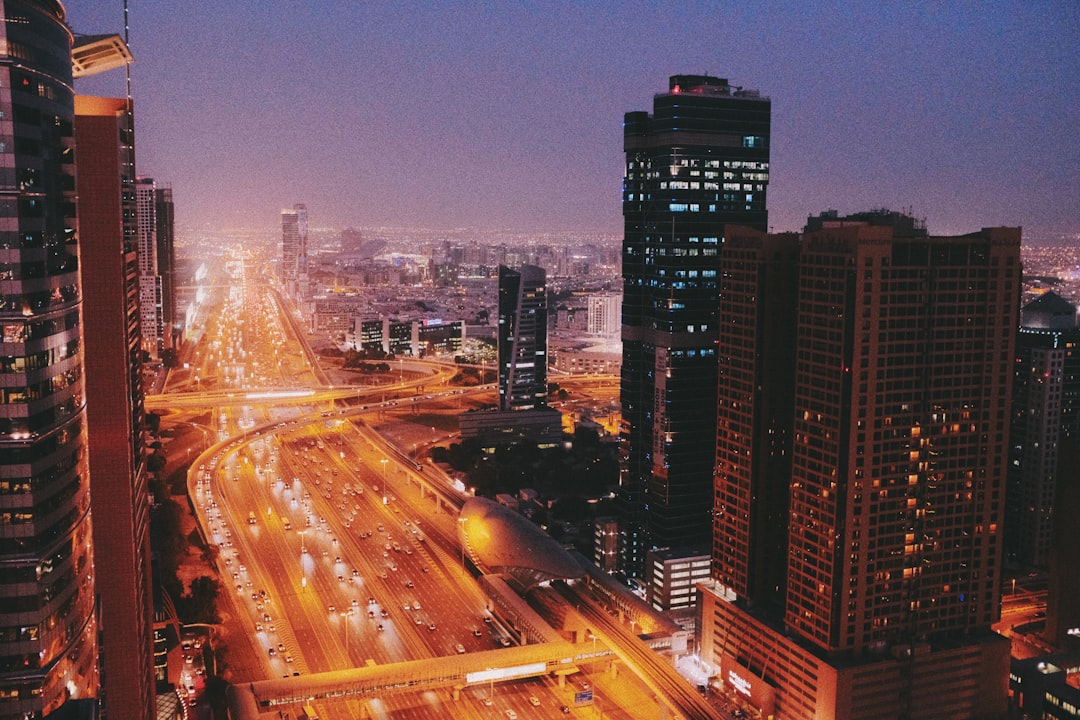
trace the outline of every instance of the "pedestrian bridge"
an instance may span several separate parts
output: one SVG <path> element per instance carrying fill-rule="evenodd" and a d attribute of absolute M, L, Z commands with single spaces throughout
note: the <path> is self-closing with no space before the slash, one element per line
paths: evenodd
<path fill-rule="evenodd" d="M 549 674 L 563 676 L 577 672 L 577 665 L 610 658 L 613 654 L 609 649 L 563 641 L 552 642 L 450 656 L 334 671 L 255 682 L 230 688 L 230 716 L 239 720 L 255 720 L 262 713 L 280 710 L 286 706 L 322 700 L 361 700 L 371 697 L 441 688 L 457 688 Z"/>

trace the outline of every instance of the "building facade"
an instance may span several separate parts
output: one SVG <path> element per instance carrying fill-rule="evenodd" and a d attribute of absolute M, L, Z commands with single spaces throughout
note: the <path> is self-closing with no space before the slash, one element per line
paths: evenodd
<path fill-rule="evenodd" d="M 158 272 L 161 290 L 161 321 L 164 327 L 162 342 L 164 348 L 175 349 L 179 346 L 183 333 L 183 320 L 177 310 L 176 283 L 175 228 L 175 212 L 171 187 L 155 187 L 155 210 Z"/>
<path fill-rule="evenodd" d="M 547 315 L 546 274 L 543 268 L 524 264 L 518 271 L 504 266 L 499 267 L 499 333 L 498 340 L 500 409 L 504 411 L 523 409 L 541 409 L 547 406 Z"/>
<path fill-rule="evenodd" d="M 1058 456 L 1060 441 L 1064 438 L 1080 438 L 1080 329 L 1076 307 L 1053 292 L 1048 292 L 1024 307 L 1017 337 L 1007 500 L 1006 550 L 1009 560 L 1028 566 L 1044 568 L 1048 565 L 1052 544 L 1052 527 L 1059 473 Z"/>
<path fill-rule="evenodd" d="M 287 291 L 296 298 L 302 284 L 302 278 L 306 274 L 308 230 L 308 218 L 305 204 L 295 204 L 292 210 L 281 210 L 282 232 L 281 250 L 282 254 L 281 275 Z"/>
<path fill-rule="evenodd" d="M 1009 643 L 990 630 L 999 615 L 1009 408 L 1020 281 L 1020 230 L 993 227 L 958 237 L 933 237 L 918 229 L 845 221 L 806 234 L 798 244 L 788 330 L 779 331 L 747 310 L 767 294 L 767 278 L 784 278 L 789 262 L 768 250 L 769 239 L 744 236 L 744 252 L 726 249 L 720 322 L 734 332 L 720 341 L 719 355 L 737 359 L 740 345 L 752 348 L 761 384 L 749 373 L 727 377 L 725 372 L 752 360 L 721 361 L 717 442 L 715 583 L 702 587 L 702 646 L 705 660 L 722 668 L 721 677 L 735 689 L 757 687 L 751 703 L 783 718 L 992 718 L 1005 716 Z M 775 379 L 782 391 L 756 396 Z M 754 510 L 761 497 L 771 503 L 785 504 Z M 775 457 L 790 455 L 786 473 Z"/>
<path fill-rule="evenodd" d="M 623 572 L 638 577 L 644 570 L 644 552 L 650 547 L 708 546 L 711 536 L 714 421 L 716 410 L 717 273 L 722 226 L 731 223 L 766 231 L 771 103 L 756 91 L 734 87 L 722 78 L 692 75 L 671 76 L 668 90 L 654 97 L 653 112 L 628 112 L 624 119 L 625 174 L 622 202 L 624 215 L 621 396 L 623 457 L 619 494 Z"/>
<path fill-rule="evenodd" d="M 131 104 L 125 99 L 77 96 L 75 124 L 81 258 L 85 316 L 93 319 L 84 332 L 89 463 L 95 521 L 93 539 L 96 557 L 107 559 L 98 589 L 101 630 L 101 697 L 106 718 L 153 717 L 155 695 L 150 541 L 149 537 L 150 503 L 142 377 L 143 338 L 146 316 L 140 313 L 146 266 L 142 254 L 147 244 L 137 211 L 148 196 L 137 193 Z"/>
<path fill-rule="evenodd" d="M 72 34 L 64 24 L 64 8 L 58 1 L 5 1 L 5 21 L 0 27 L 4 50 L 0 57 L 0 163 L 6 170 L 0 174 L 0 269 L 0 496 L 0 718 L 44 717 L 70 700 L 96 696 L 99 683 L 96 610 L 89 475 L 86 447 L 86 412 L 75 173 L 75 141 L 72 83 Z"/>
<path fill-rule="evenodd" d="M 156 184 L 152 178 L 138 178 L 135 183 L 139 278 L 139 303 L 141 319 L 141 332 L 144 350 L 151 358 L 158 359 L 165 346 L 166 327 L 164 321 L 163 294 L 162 278 L 159 271 L 157 230 L 158 226 L 156 215 L 157 209 Z"/>
<path fill-rule="evenodd" d="M 664 548 L 649 550 L 646 556 L 648 569 L 647 600 L 654 609 L 660 612 L 677 611 L 693 607 L 696 602 L 696 584 L 709 581 L 711 561 L 709 552 L 682 548 L 678 553 Z"/>
<path fill-rule="evenodd" d="M 596 293 L 588 296 L 587 332 L 591 335 L 607 337 L 617 337 L 621 326 L 621 297 L 614 293 Z"/>

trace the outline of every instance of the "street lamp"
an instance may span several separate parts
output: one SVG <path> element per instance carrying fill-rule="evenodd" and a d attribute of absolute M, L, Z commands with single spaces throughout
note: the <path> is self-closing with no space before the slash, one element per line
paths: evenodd
<path fill-rule="evenodd" d="M 299 531 L 298 533 L 300 537 L 301 541 L 301 553 L 306 555 L 307 550 L 304 542 L 304 538 L 306 534 L 306 531 Z"/>
<path fill-rule="evenodd" d="M 382 468 L 382 483 L 385 489 L 386 483 L 386 474 L 388 459 L 383 457 L 380 461 Z"/>
<path fill-rule="evenodd" d="M 344 623 L 345 629 L 345 647 L 346 661 L 348 662 L 349 655 L 348 644 L 348 626 L 349 628 L 348 619 L 351 614 L 352 614 L 352 610 L 345 612 L 339 613 Z"/>
<path fill-rule="evenodd" d="M 465 553 L 466 535 L 465 524 L 469 517 L 460 517 L 457 519 L 461 527 L 459 542 L 461 547 L 461 563 L 463 568 L 465 568 Z"/>

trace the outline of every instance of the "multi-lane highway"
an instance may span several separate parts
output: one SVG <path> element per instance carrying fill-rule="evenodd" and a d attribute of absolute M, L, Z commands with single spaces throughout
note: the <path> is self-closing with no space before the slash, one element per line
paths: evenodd
<path fill-rule="evenodd" d="M 397 363 L 395 381 L 380 386 L 326 387 L 311 369 L 303 332 L 282 302 L 252 277 L 243 263 L 229 263 L 229 282 L 219 285 L 222 312 L 205 312 L 205 328 L 196 346 L 185 354 L 186 367 L 167 383 L 165 394 L 148 398 L 146 406 L 191 418 L 199 410 L 209 446 L 192 464 L 188 483 L 198 521 L 226 591 L 225 610 L 244 637 L 233 637 L 229 654 L 250 680 L 300 676 L 501 649 L 511 634 L 488 609 L 488 600 L 461 562 L 456 523 L 460 497 L 435 467 L 421 467 L 367 424 L 389 413 L 407 416 L 418 405 L 460 406 L 463 394 L 492 394 L 492 388 L 453 388 L 447 384 L 455 369 L 413 361 Z M 452 694 L 428 692 L 322 703 L 313 700 L 323 718 L 364 716 L 423 717 L 561 717 L 566 714 L 630 718 L 661 711 L 644 690 L 627 679 L 578 673 L 569 685 L 552 675 L 500 685 L 493 681 L 471 684 Z M 581 702 L 580 691 L 591 682 L 615 686 L 603 700 Z M 641 699 L 636 710 L 618 700 Z"/>

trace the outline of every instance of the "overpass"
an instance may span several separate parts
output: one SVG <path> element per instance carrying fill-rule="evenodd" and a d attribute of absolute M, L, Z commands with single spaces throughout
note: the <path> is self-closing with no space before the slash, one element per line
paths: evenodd
<path fill-rule="evenodd" d="M 596 653 L 591 646 L 574 645 L 564 640 L 546 643 L 374 666 L 369 666 L 251 683 L 231 687 L 229 693 L 230 717 L 236 720 L 256 720 L 261 713 L 274 711 L 285 706 L 324 700 L 359 700 L 396 693 L 408 693 L 441 688 L 457 691 L 469 686 L 553 674 L 561 679 L 577 670 L 577 664 L 609 659 L 610 651 Z"/>

